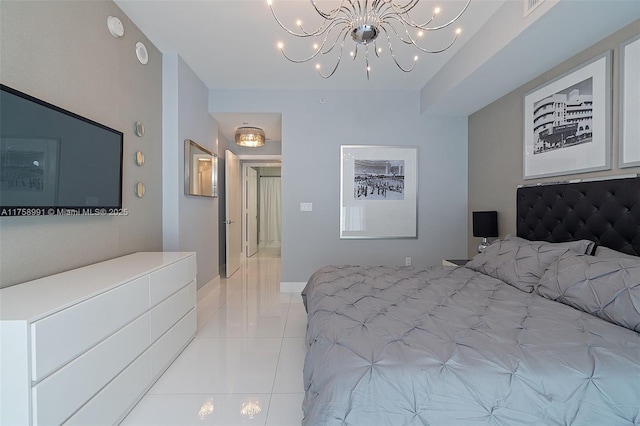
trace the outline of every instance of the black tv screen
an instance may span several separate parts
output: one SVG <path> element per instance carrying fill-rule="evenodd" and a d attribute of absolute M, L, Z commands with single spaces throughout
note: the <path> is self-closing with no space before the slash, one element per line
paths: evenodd
<path fill-rule="evenodd" d="M 123 133 L 3 85 L 0 85 L 0 216 L 22 216 L 76 214 L 119 214 L 122 209 L 122 179 Z"/>

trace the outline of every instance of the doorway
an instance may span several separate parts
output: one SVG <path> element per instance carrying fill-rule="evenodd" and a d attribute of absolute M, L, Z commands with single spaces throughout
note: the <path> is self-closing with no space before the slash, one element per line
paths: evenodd
<path fill-rule="evenodd" d="M 281 239 L 281 163 L 243 162 L 243 207 L 242 233 L 243 237 L 243 252 L 246 258 L 251 257 L 259 253 L 271 257 L 280 257 Z"/>

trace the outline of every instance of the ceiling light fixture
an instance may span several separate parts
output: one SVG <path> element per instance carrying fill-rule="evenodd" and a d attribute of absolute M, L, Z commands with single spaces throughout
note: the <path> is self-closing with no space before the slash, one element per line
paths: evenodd
<path fill-rule="evenodd" d="M 237 145 L 247 147 L 257 147 L 264 146 L 265 142 L 265 133 L 262 128 L 250 127 L 239 127 L 236 131 L 235 136 L 235 140 Z"/>
<path fill-rule="evenodd" d="M 418 40 L 427 32 L 440 30 L 448 27 L 458 20 L 467 9 L 472 0 L 468 0 L 460 12 L 451 20 L 441 25 L 429 26 L 441 12 L 439 7 L 435 8 L 432 15 L 423 23 L 418 23 L 410 16 L 410 12 L 419 4 L 420 0 L 399 1 L 389 0 L 341 0 L 339 7 L 326 11 L 321 10 L 314 0 L 310 0 L 315 11 L 323 21 L 315 31 L 307 31 L 299 19 L 296 24 L 298 30 L 294 31 L 284 26 L 274 11 L 272 0 L 266 0 L 275 19 L 280 26 L 291 35 L 303 38 L 310 37 L 320 41 L 313 45 L 314 52 L 311 56 L 301 59 L 293 59 L 285 53 L 283 43 L 278 43 L 278 47 L 286 59 L 295 63 L 304 63 L 316 58 L 319 54 L 325 55 L 331 52 L 340 44 L 335 65 L 328 74 L 323 74 L 318 63 L 316 68 L 321 76 L 326 79 L 333 75 L 340 64 L 344 49 L 345 40 L 349 35 L 355 43 L 355 50 L 349 54 L 354 61 L 358 54 L 358 47 L 364 47 L 367 79 L 370 75 L 369 54 L 369 45 L 373 43 L 373 51 L 378 58 L 383 50 L 376 45 L 379 35 L 384 36 L 392 58 L 400 70 L 411 73 L 419 57 L 415 55 L 410 66 L 402 66 L 396 58 L 391 41 L 391 34 L 395 35 L 400 42 L 414 46 L 419 50 L 426 53 L 439 53 L 451 48 L 461 31 L 458 27 L 455 32 L 452 40 L 441 49 L 429 50 L 419 45 Z"/>

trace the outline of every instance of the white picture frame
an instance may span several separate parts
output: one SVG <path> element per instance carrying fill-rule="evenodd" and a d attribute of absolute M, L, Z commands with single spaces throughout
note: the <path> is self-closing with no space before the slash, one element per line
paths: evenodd
<path fill-rule="evenodd" d="M 611 50 L 585 63 L 565 74 L 524 95 L 523 180 L 552 176 L 559 176 L 611 169 L 611 91 Z"/>
<path fill-rule="evenodd" d="M 623 168 L 640 166 L 640 35 L 635 37 L 621 44 L 619 51 L 620 55 L 620 131 L 619 167 Z"/>
<path fill-rule="evenodd" d="M 412 146 L 341 145 L 340 239 L 414 239 L 418 237 L 417 228 L 417 209 L 418 147 Z"/>

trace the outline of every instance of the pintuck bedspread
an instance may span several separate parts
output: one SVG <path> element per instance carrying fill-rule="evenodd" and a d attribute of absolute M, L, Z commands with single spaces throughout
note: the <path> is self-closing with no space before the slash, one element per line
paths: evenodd
<path fill-rule="evenodd" d="M 640 334 L 558 302 L 520 290 L 496 278 L 465 268 L 432 267 L 422 269 L 406 267 L 327 266 L 314 273 L 302 294 L 308 314 L 307 353 L 304 368 L 305 397 L 303 408 L 306 425 L 582 425 L 640 425 Z"/>

